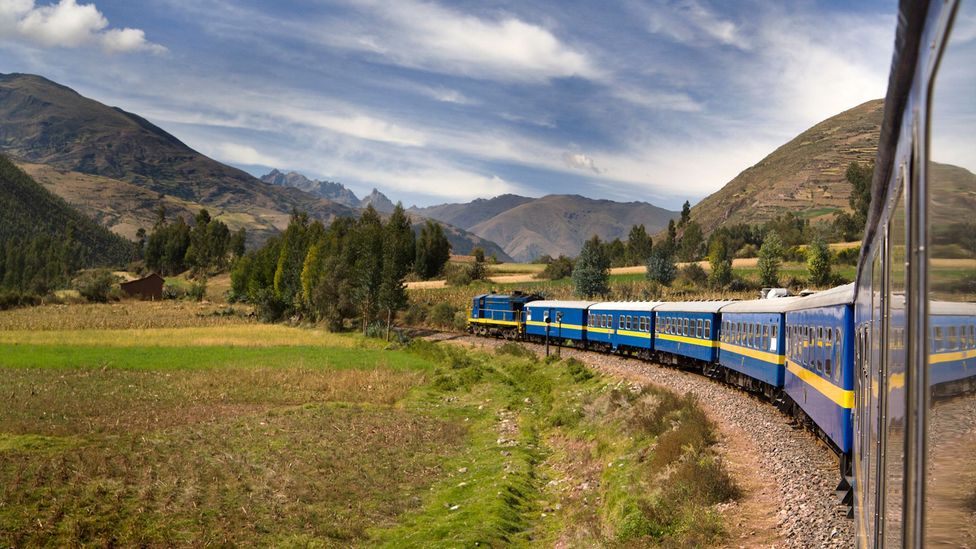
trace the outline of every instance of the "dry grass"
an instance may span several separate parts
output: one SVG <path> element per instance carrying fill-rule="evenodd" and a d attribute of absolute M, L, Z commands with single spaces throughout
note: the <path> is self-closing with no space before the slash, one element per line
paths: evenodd
<path fill-rule="evenodd" d="M 256 324 L 255 318 L 249 317 L 250 307 L 237 305 L 230 307 L 215 304 L 172 301 L 149 302 L 143 301 L 123 301 L 117 303 L 99 304 L 45 305 L 37 307 L 16 309 L 0 312 L 0 331 L 46 330 L 143 329 L 218 326 Z"/>
<path fill-rule="evenodd" d="M 362 340 L 350 336 L 332 333 L 322 330 L 303 329 L 279 325 L 253 324 L 232 325 L 222 326 L 174 328 L 134 329 L 115 329 L 93 330 L 75 329 L 56 331 L 9 330 L 0 332 L 0 345 L 71 345 L 113 347 L 193 347 L 208 346 L 253 347 L 308 346 L 327 346 L 337 348 L 353 348 L 363 345 Z"/>
<path fill-rule="evenodd" d="M 386 369 L 364 370 L 335 370 L 323 368 L 235 368 L 198 370 L 130 370 L 111 368 L 78 368 L 66 369 L 30 368 L 0 368 L 0 393 L 6 404 L 0 411 L 0 423 L 6 433 L 16 435 L 71 436 L 140 433 L 198 423 L 213 423 L 246 414 L 263 413 L 275 407 L 331 402 L 347 402 L 390 405 L 401 399 L 424 379 L 422 374 L 415 372 L 394 372 Z"/>

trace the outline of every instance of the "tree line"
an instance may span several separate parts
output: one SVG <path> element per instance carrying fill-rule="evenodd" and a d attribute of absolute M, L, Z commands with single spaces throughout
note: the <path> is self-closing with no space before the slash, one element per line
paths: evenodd
<path fill-rule="evenodd" d="M 147 235 L 143 229 L 138 230 L 136 247 L 149 269 L 164 275 L 174 275 L 190 270 L 196 275 L 205 275 L 226 269 L 231 259 L 230 257 L 239 258 L 245 254 L 246 230 L 242 228 L 232 233 L 224 222 L 211 217 L 207 209 L 201 209 L 196 216 L 192 227 L 179 215 L 172 221 L 167 223 L 165 206 L 159 205 L 156 222 L 151 232 Z"/>
<path fill-rule="evenodd" d="M 296 317 L 327 324 L 331 330 L 342 330 L 349 321 L 357 321 L 364 331 L 373 322 L 381 318 L 390 326 L 395 314 L 407 305 L 405 279 L 412 273 L 421 278 L 430 278 L 441 273 L 450 256 L 450 245 L 440 225 L 428 220 L 416 236 L 403 206 L 399 203 L 385 222 L 371 205 L 358 218 L 339 218 L 326 228 L 320 221 L 311 221 L 306 213 L 294 212 L 286 230 L 280 235 L 271 238 L 260 248 L 246 253 L 231 270 L 232 298 L 253 303 L 267 321 Z"/>
<path fill-rule="evenodd" d="M 717 228 L 706 239 L 699 224 L 691 219 L 690 202 L 685 202 L 678 220 L 670 220 L 664 241 L 655 245 L 642 226 L 632 228 L 629 242 L 603 242 L 596 236 L 585 243 L 576 261 L 561 257 L 557 260 L 548 259 L 546 273 L 553 277 L 566 274 L 567 269 L 573 281 L 574 291 L 578 296 L 590 298 L 609 294 L 609 270 L 623 262 L 630 265 L 640 258 L 646 267 L 646 279 L 668 287 L 681 275 L 695 286 L 723 290 L 742 285 L 733 272 L 732 262 L 735 257 L 758 257 L 759 283 L 767 288 L 781 285 L 780 271 L 784 261 L 804 261 L 809 274 L 808 283 L 821 287 L 839 282 L 833 271 L 833 260 L 827 240 L 856 240 L 862 237 L 871 201 L 870 189 L 873 167 L 852 162 L 845 173 L 852 188 L 849 203 L 853 213 L 839 212 L 830 225 L 812 228 L 807 220 L 788 212 L 760 225 L 739 224 Z M 856 261 L 857 248 L 843 254 L 848 261 Z M 706 259 L 711 269 L 707 273 L 696 262 Z M 965 225 L 960 224 L 961 228 L 951 227 L 957 232 L 965 232 Z M 688 264 L 680 271 L 677 262 Z"/>

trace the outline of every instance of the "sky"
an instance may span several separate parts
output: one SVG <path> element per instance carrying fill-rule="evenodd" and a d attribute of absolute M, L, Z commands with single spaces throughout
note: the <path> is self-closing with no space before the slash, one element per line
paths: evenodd
<path fill-rule="evenodd" d="M 0 72 L 38 73 L 96 100 L 142 115 L 202 153 L 260 176 L 273 168 L 342 183 L 362 197 L 375 187 L 408 206 L 467 201 L 507 193 L 535 196 L 570 193 L 622 201 L 645 201 L 671 209 L 700 200 L 814 123 L 884 94 L 893 52 L 896 1 L 708 2 L 704 0 L 603 2 L 564 0 L 515 1 L 323 0 L 261 2 L 246 0 L 0 0 Z"/>

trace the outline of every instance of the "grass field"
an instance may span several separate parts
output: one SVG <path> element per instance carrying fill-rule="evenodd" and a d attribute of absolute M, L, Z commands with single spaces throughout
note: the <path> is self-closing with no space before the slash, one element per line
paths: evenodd
<path fill-rule="evenodd" d="M 371 546 L 408 547 L 498 545 L 712 544 L 724 540 L 722 518 L 713 505 L 736 496 L 736 488 L 713 453 L 714 428 L 693 401 L 651 388 L 631 386 L 595 375 L 577 362 L 543 362 L 514 344 L 493 355 L 419 340 L 402 349 L 353 335 L 258 324 L 238 315 L 196 316 L 198 309 L 173 302 L 171 311 L 128 303 L 62 309 L 43 307 L 0 313 L 0 480 L 0 546 L 146 545 Z"/>

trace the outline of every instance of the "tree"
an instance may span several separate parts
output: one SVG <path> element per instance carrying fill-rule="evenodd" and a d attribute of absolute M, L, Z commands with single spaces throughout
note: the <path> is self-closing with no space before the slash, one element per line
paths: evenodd
<path fill-rule="evenodd" d="M 668 224 L 667 235 L 667 239 L 665 243 L 667 250 L 668 254 L 674 253 L 676 246 L 677 231 L 674 220 L 670 219 Z"/>
<path fill-rule="evenodd" d="M 778 276 L 782 260 L 783 248 L 782 241 L 777 233 L 769 231 L 759 251 L 758 266 L 761 284 L 767 287 L 777 287 L 779 284 Z"/>
<path fill-rule="evenodd" d="M 702 245 L 704 240 L 700 226 L 697 222 L 688 222 L 686 226 L 679 245 L 679 257 L 682 261 L 687 262 L 696 261 L 700 258 Z"/>
<path fill-rule="evenodd" d="M 609 278 L 610 260 L 604 250 L 601 241 L 595 234 L 591 239 L 585 242 L 572 273 L 572 278 L 575 295 L 590 298 L 596 295 L 605 295 L 609 293 Z"/>
<path fill-rule="evenodd" d="M 409 219 L 406 215 L 402 205 L 398 202 L 384 230 L 383 249 L 383 260 L 380 289 L 378 298 L 380 307 L 387 311 L 387 341 L 390 334 L 394 312 L 404 308 L 408 302 L 404 280 L 411 267 L 415 257 L 415 237 Z M 476 247 L 480 253 L 480 265 L 484 265 L 484 251 Z M 479 256 L 476 252 L 476 265 Z"/>
<path fill-rule="evenodd" d="M 647 233 L 643 224 L 639 225 L 633 225 L 628 235 L 627 246 L 627 263 L 630 265 L 644 265 L 649 258 L 652 248 L 652 239 Z"/>
<path fill-rule="evenodd" d="M 573 260 L 561 254 L 557 259 L 550 259 L 546 267 L 537 277 L 552 280 L 556 280 L 566 278 L 572 276 L 574 265 Z"/>
<path fill-rule="evenodd" d="M 450 257 L 451 246 L 440 224 L 432 220 L 427 220 L 421 231 L 416 243 L 415 272 L 423 279 L 430 279 L 440 274 Z"/>
<path fill-rule="evenodd" d="M 470 266 L 468 270 L 468 278 L 472 281 L 485 280 L 487 277 L 487 271 L 485 257 L 485 253 L 483 249 L 479 247 L 475 247 L 472 251 L 472 255 L 475 260 Z"/>
<path fill-rule="evenodd" d="M 378 213 L 370 203 L 360 217 L 355 243 L 356 251 L 356 257 L 354 265 L 354 290 L 353 294 L 358 303 L 361 314 L 362 328 L 364 334 L 379 305 L 379 298 L 380 288 L 383 281 L 384 246 L 384 229 L 382 221 Z"/>
<path fill-rule="evenodd" d="M 650 280 L 668 286 L 672 283 L 677 275 L 677 267 L 672 253 L 668 247 L 662 246 L 658 246 L 653 248 L 652 252 L 647 264 L 646 277 Z"/>
<path fill-rule="evenodd" d="M 832 278 L 831 269 L 831 260 L 828 247 L 824 240 L 818 236 L 810 246 L 808 261 L 808 268 L 810 279 L 810 283 L 816 286 L 825 286 L 829 284 Z"/>
<path fill-rule="evenodd" d="M 246 229 L 242 227 L 232 235 L 229 246 L 231 252 L 237 260 L 245 255 L 246 247 Z"/>
<path fill-rule="evenodd" d="M 733 281 L 732 258 L 732 252 L 726 238 L 717 238 L 712 240 L 709 251 L 709 259 L 711 270 L 709 277 L 709 281 L 712 286 L 716 288 L 725 288 Z"/>
<path fill-rule="evenodd" d="M 679 228 L 687 225 L 690 220 L 690 202 L 686 201 L 683 205 L 678 226 Z"/>
<path fill-rule="evenodd" d="M 147 236 L 146 229 L 140 227 L 136 233 L 136 247 L 137 253 L 136 257 L 140 259 L 144 258 Z"/>
<path fill-rule="evenodd" d="M 862 231 L 869 212 L 871 201 L 871 182 L 873 175 L 874 168 L 873 163 L 863 165 L 853 161 L 848 167 L 845 175 L 847 180 L 852 184 L 852 190 L 849 199 L 849 204 L 854 212 L 854 218 L 859 224 Z"/>

